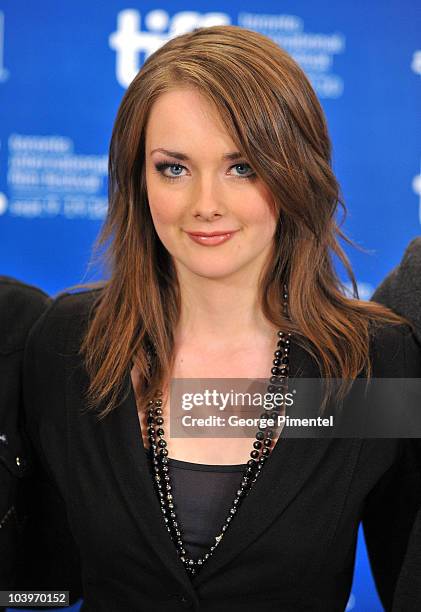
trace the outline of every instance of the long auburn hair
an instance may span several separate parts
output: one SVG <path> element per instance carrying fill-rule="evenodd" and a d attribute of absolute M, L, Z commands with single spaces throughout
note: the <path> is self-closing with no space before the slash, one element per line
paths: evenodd
<path fill-rule="evenodd" d="M 149 209 L 145 178 L 145 131 L 151 107 L 162 93 L 181 87 L 194 88 L 215 105 L 230 136 L 260 178 L 270 188 L 278 218 L 271 256 L 262 272 L 258 289 L 262 311 L 267 319 L 279 328 L 289 332 L 317 361 L 324 377 L 345 379 L 341 394 L 346 393 L 346 379 L 353 379 L 363 370 L 370 376 L 371 371 L 369 350 L 370 322 L 399 324 L 406 321 L 378 303 L 359 301 L 356 282 L 349 262 L 337 239 L 353 244 L 342 232 L 336 219 L 338 207 L 345 211 L 338 183 L 331 168 L 331 144 L 323 111 L 310 82 L 296 62 L 272 40 L 259 33 L 236 26 L 225 25 L 200 28 L 171 39 L 148 58 L 126 91 L 116 117 L 109 149 L 109 209 L 95 249 L 103 253 L 109 275 L 94 302 L 88 327 L 80 348 L 90 380 L 87 397 L 89 409 L 100 406 L 99 419 L 118 406 L 120 394 L 127 387 L 129 365 L 136 365 L 141 381 L 139 392 L 145 407 L 162 386 L 174 364 L 174 331 L 178 322 L 181 304 L 179 286 L 172 259 L 158 238 Z M 341 261 L 352 283 L 354 297 L 349 297 L 334 268 L 332 255 Z M 282 283 L 289 285 L 289 319 L 282 315 Z M 154 367 L 148 368 L 148 354 Z"/>

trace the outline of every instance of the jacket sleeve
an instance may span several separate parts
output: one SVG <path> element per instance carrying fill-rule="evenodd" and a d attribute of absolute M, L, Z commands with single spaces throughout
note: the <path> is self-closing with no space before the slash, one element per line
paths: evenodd
<path fill-rule="evenodd" d="M 54 370 L 48 321 L 55 307 L 54 302 L 37 322 L 29 334 L 25 348 L 23 378 L 24 400 L 24 428 L 28 445 L 31 450 L 33 471 L 21 493 L 21 504 L 28 510 L 23 534 L 19 567 L 18 588 L 22 590 L 52 590 L 69 591 L 71 605 L 82 597 L 81 571 L 78 551 L 69 528 L 64 500 L 55 482 L 44 455 L 39 435 L 39 418 L 44 407 L 49 405 L 48 389 L 65 383 L 60 378 L 59 372 Z"/>
<path fill-rule="evenodd" d="M 411 532 L 416 522 L 421 520 L 421 471 L 419 463 L 419 449 L 413 439 L 399 440 L 396 462 L 392 466 L 383 476 L 367 497 L 362 518 L 364 536 L 373 576 L 379 596 L 386 612 L 391 611 L 393 599 L 397 583 L 404 561 L 410 538 Z"/>
<path fill-rule="evenodd" d="M 421 610 L 421 509 L 418 514 L 411 532 L 408 546 L 404 560 L 402 569 L 399 575 L 393 602 L 393 612 L 399 612 L 417 610 Z"/>
<path fill-rule="evenodd" d="M 395 461 L 371 491 L 366 499 L 362 519 L 364 535 L 374 580 L 382 603 L 386 611 L 393 610 L 393 598 L 400 573 L 402 569 L 409 544 L 412 538 L 411 533 L 421 522 L 421 440 L 416 438 L 402 438 L 397 441 L 397 449 Z M 396 375 L 405 378 L 421 378 L 421 349 L 414 336 L 407 331 L 401 337 L 399 349 L 396 354 L 399 360 L 399 369 Z M 421 590 L 421 583 L 414 587 Z M 392 351 L 386 351 L 390 357 Z"/>

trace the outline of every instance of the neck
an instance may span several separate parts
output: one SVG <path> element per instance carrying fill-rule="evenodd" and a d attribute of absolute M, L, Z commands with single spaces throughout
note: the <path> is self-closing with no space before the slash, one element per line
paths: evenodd
<path fill-rule="evenodd" d="M 181 294 L 181 313 L 176 332 L 176 344 L 198 342 L 214 348 L 238 345 L 250 345 L 253 341 L 264 337 L 272 340 L 276 329 L 263 315 L 261 311 L 257 289 L 257 280 L 252 278 L 235 283 L 232 279 L 212 279 L 195 276 L 186 283 L 180 282 Z"/>

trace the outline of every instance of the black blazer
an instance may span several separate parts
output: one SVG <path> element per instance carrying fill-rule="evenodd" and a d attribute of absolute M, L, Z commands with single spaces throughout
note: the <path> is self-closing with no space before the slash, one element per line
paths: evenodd
<path fill-rule="evenodd" d="M 49 299 L 46 294 L 34 287 L 27 285 L 9 277 L 0 276 L 0 552 L 0 590 L 12 589 L 16 584 L 18 555 L 21 545 L 21 539 L 25 522 L 29 509 L 21 503 L 22 484 L 30 478 L 32 467 L 29 451 L 21 432 L 21 420 L 22 402 L 21 387 L 23 351 L 27 335 L 34 322 L 48 305 Z"/>
<path fill-rule="evenodd" d="M 358 525 L 363 523 L 374 574 L 385 608 L 390 611 L 394 588 L 416 513 L 421 504 L 421 476 L 410 440 L 378 439 L 279 439 L 260 476 L 237 513 L 218 548 L 191 583 L 165 527 L 146 460 L 129 370 L 125 376 L 129 393 L 120 406 L 100 422 L 93 413 L 85 411 L 84 394 L 89 380 L 78 352 L 95 292 L 60 296 L 36 324 L 29 337 L 26 351 L 24 377 L 26 428 L 46 477 L 58 493 L 80 561 L 84 603 L 81 610 L 100 612 L 164 612 L 188 609 L 211 612 L 286 611 L 344 611 L 352 583 Z M 378 329 L 371 346 L 374 377 L 421 377 L 420 350 L 405 326 Z M 315 365 L 308 353 L 293 342 L 290 363 L 291 376 L 318 376 Z M 55 588 L 67 589 L 67 584 L 57 584 Z"/>

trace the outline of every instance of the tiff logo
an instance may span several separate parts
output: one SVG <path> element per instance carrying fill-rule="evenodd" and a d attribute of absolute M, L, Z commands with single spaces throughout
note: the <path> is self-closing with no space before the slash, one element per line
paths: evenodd
<path fill-rule="evenodd" d="M 190 31 L 198 27 L 208 27 L 214 25 L 230 25 L 230 17 L 226 13 L 218 12 L 201 13 L 193 11 L 184 11 L 176 13 L 171 18 L 166 10 L 156 9 L 148 12 L 144 17 L 144 23 L 146 30 L 141 30 L 141 14 L 138 10 L 127 9 L 118 13 L 117 20 L 117 31 L 112 33 L 109 37 L 109 46 L 116 51 L 116 77 L 119 84 L 126 89 L 129 85 L 141 67 L 141 59 L 139 55 L 143 54 L 143 61 L 171 38 Z"/>
<path fill-rule="evenodd" d="M 0 11 L 0 82 L 6 81 L 9 76 L 9 72 L 4 66 L 4 13 Z"/>
<path fill-rule="evenodd" d="M 414 193 L 419 196 L 419 208 L 418 213 L 420 226 L 421 224 L 421 162 L 420 165 L 420 173 L 414 176 L 412 183 L 412 188 Z"/>
<path fill-rule="evenodd" d="M 420 170 L 419 174 L 415 175 L 412 182 L 412 188 L 414 193 L 419 196 L 419 207 L 418 212 L 419 222 L 421 226 L 421 162 L 420 164 Z M 415 74 L 421 75 L 421 50 L 417 50 L 413 53 L 411 65 L 411 68 Z"/>

